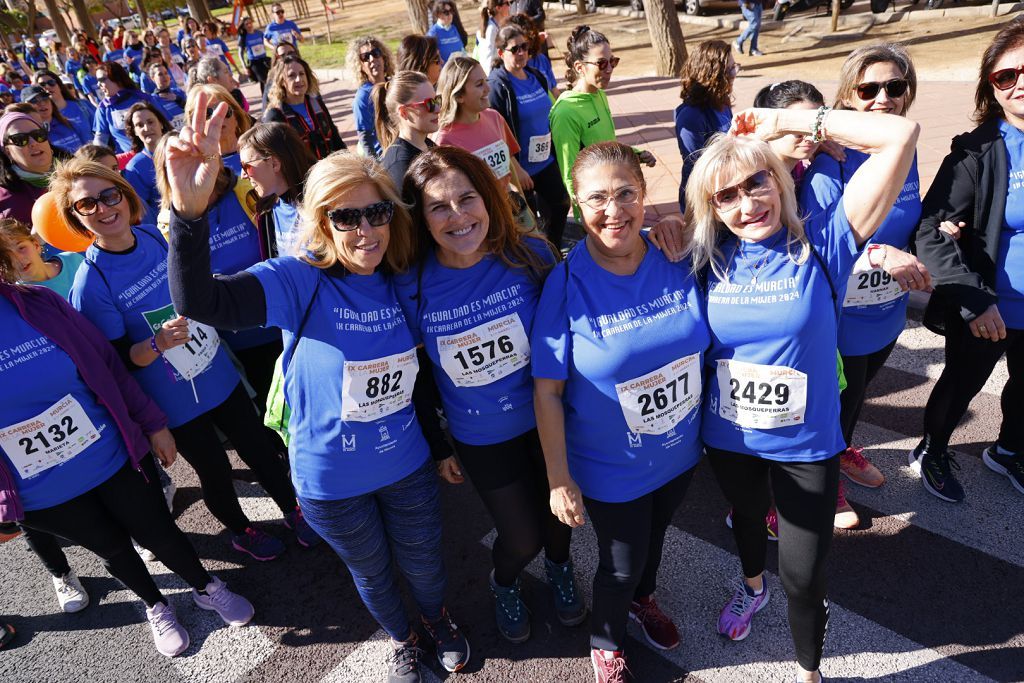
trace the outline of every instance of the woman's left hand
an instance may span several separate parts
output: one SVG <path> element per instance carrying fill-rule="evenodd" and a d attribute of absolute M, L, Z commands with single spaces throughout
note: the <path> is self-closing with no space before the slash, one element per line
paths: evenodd
<path fill-rule="evenodd" d="M 437 462 L 439 475 L 447 482 L 453 484 L 460 484 L 464 482 L 464 478 L 459 465 L 454 455 Z"/>
<path fill-rule="evenodd" d="M 913 290 L 931 292 L 932 288 L 930 273 L 922 262 L 914 255 L 886 245 L 886 256 L 884 264 L 884 269 L 899 285 L 903 291 Z"/>
<path fill-rule="evenodd" d="M 165 428 L 149 435 L 152 451 L 156 456 L 162 466 L 166 468 L 171 466 L 175 462 L 176 456 L 176 444 L 173 436 L 168 428 Z"/>

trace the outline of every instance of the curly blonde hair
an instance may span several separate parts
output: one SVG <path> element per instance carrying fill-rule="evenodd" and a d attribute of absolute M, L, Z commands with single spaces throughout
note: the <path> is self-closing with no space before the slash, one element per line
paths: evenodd
<path fill-rule="evenodd" d="M 354 82 L 360 85 L 370 82 L 362 68 L 362 63 L 359 58 L 359 50 L 365 46 L 370 46 L 380 50 L 384 61 L 385 76 L 389 78 L 395 74 L 395 60 L 390 50 L 381 39 L 371 35 L 362 35 L 350 41 L 345 61 L 346 65 Z"/>
<path fill-rule="evenodd" d="M 721 110 L 733 103 L 733 82 L 727 67 L 732 48 L 725 42 L 720 40 L 708 40 L 700 43 L 689 53 L 682 72 L 680 98 L 685 102 L 697 107 L 709 107 L 716 110 Z"/>

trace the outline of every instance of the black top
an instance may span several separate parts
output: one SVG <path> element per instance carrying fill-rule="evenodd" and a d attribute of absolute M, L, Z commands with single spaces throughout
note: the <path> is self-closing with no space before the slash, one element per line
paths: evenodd
<path fill-rule="evenodd" d="M 384 153 L 381 159 L 382 164 L 392 179 L 397 189 L 401 193 L 405 174 L 412 162 L 423 152 L 411 143 L 401 138 L 397 138 Z M 427 138 L 426 143 L 428 148 L 436 146 L 434 142 Z"/>

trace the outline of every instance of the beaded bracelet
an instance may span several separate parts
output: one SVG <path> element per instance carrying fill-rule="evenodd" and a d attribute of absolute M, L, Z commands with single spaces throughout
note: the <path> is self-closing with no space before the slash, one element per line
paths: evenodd
<path fill-rule="evenodd" d="M 150 338 L 150 346 L 154 353 L 156 353 L 158 356 L 163 354 L 162 353 L 157 346 L 156 337 L 154 336 Z"/>
<path fill-rule="evenodd" d="M 824 127 L 824 121 L 831 108 L 826 106 L 822 106 L 817 110 L 817 114 L 811 130 L 812 134 L 812 142 L 819 143 L 825 140 L 826 134 Z"/>

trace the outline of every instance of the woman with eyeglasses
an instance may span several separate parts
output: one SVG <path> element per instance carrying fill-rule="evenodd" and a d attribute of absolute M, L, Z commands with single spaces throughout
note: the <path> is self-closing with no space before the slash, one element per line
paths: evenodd
<path fill-rule="evenodd" d="M 896 200 L 845 283 L 838 283 L 844 291 L 839 333 L 839 348 L 848 385 L 841 395 L 841 422 L 847 448 L 840 458 L 840 471 L 850 481 L 863 487 L 878 488 L 886 478 L 853 444 L 853 436 L 869 384 L 885 364 L 905 326 L 909 289 L 930 289 L 929 271 L 907 250 L 921 215 L 920 182 L 915 157 Z M 835 103 L 835 108 L 905 117 L 916 95 L 916 72 L 907 50 L 899 44 L 879 44 L 860 48 L 851 53 L 842 67 Z M 845 161 L 841 162 L 826 154 L 819 155 L 808 169 L 800 195 L 800 207 L 808 214 L 822 213 L 839 199 L 853 174 L 869 158 L 869 154 L 855 149 L 845 149 Z"/>
<path fill-rule="evenodd" d="M 53 71 L 40 70 L 33 73 L 33 83 L 44 88 L 53 102 L 56 111 L 69 121 L 71 125 L 80 137 L 87 142 L 91 140 L 93 123 L 95 118 L 95 108 L 87 100 L 79 98 L 77 93 L 67 87 Z"/>
<path fill-rule="evenodd" d="M 393 289 L 391 274 L 406 270 L 412 261 L 412 231 L 409 217 L 386 173 L 375 161 L 349 153 L 332 155 L 316 164 L 307 178 L 303 207 L 303 256 L 275 258 L 228 277 L 214 278 L 209 268 L 207 207 L 217 169 L 216 151 L 225 108 L 218 107 L 209 121 L 198 111 L 192 123 L 168 147 L 167 171 L 173 203 L 169 266 L 176 304 L 182 312 L 210 324 L 238 329 L 268 325 L 282 328 L 287 346 L 282 361 L 286 399 L 291 409 L 289 448 L 292 475 L 306 519 L 344 561 L 367 608 L 393 642 L 389 681 L 418 681 L 420 650 L 417 633 L 410 624 L 393 574 L 397 565 L 405 577 L 443 668 L 455 672 L 469 661 L 469 645 L 445 607 L 446 575 L 442 560 L 440 507 L 437 474 L 413 409 L 412 395 L 418 369 L 415 343 Z"/>
<path fill-rule="evenodd" d="M 390 51 L 380 39 L 373 36 L 360 36 L 350 42 L 345 61 L 353 81 L 359 84 L 352 106 L 358 137 L 358 150 L 360 154 L 379 158 L 383 151 L 376 136 L 374 107 L 371 92 L 374 86 L 384 82 L 395 74 L 395 61 Z"/>
<path fill-rule="evenodd" d="M 682 102 L 675 110 L 675 123 L 676 139 L 683 162 L 682 175 L 679 191 L 679 201 L 680 211 L 685 211 L 685 188 L 694 164 L 712 136 L 729 130 L 732 119 L 733 85 L 740 67 L 733 58 L 730 46 L 722 40 L 708 40 L 700 43 L 690 51 L 683 69 L 680 96 Z"/>
<path fill-rule="evenodd" d="M 516 644 L 531 637 L 530 615 L 521 595 L 520 573 L 543 549 L 558 620 L 568 626 L 580 624 L 587 616 L 569 553 L 570 529 L 553 517 L 547 505 L 548 487 L 533 409 L 529 335 L 543 281 L 557 259 L 552 247 L 542 239 L 522 235 L 502 189 L 484 161 L 464 150 L 444 145 L 422 153 L 409 168 L 402 194 L 412 204 L 417 250 L 414 267 L 396 278 L 396 289 L 407 320 L 427 357 L 438 387 L 459 460 L 452 456 L 437 464 L 442 477 L 451 484 L 462 484 L 464 468 L 494 521 L 498 533 L 491 551 L 493 566 L 489 580 L 499 634 Z"/>
<path fill-rule="evenodd" d="M 396 71 L 406 70 L 417 71 L 426 74 L 431 84 L 436 86 L 443 63 L 438 48 L 437 40 L 431 36 L 413 35 L 406 35 L 401 41 L 398 48 Z"/>
<path fill-rule="evenodd" d="M 945 336 L 945 367 L 930 396 L 924 414 L 924 437 L 910 457 L 919 463 L 924 488 L 948 501 L 964 500 L 965 495 L 950 466 L 956 464 L 947 447 L 952 433 L 1004 354 L 1009 373 L 1001 398 L 1002 417 L 998 437 L 983 453 L 983 461 L 992 471 L 1006 476 L 1017 491 L 1024 494 L 1024 426 L 1021 421 L 1021 360 L 1024 349 L 1024 194 L 1021 182 L 1024 172 L 1024 22 L 1017 20 L 998 32 L 983 54 L 975 98 L 974 121 L 979 125 L 971 132 L 955 137 L 924 200 L 923 217 L 915 237 L 917 253 L 936 278 L 936 287 L 925 314 L 925 325 Z M 943 221 L 959 224 L 961 235 L 955 240 L 940 227 Z"/>
<path fill-rule="evenodd" d="M 457 7 L 451 0 L 435 0 L 431 9 L 435 21 L 428 30 L 427 35 L 436 39 L 440 56 L 443 65 L 452 54 L 465 51 L 468 41 L 468 37 L 459 17 Z"/>
<path fill-rule="evenodd" d="M 423 152 L 436 145 L 428 136 L 438 131 L 441 102 L 428 78 L 419 71 L 399 71 L 390 80 L 374 88 L 377 136 L 385 150 L 380 162 L 398 189 L 402 187 L 406 172 L 411 163 Z"/>
<path fill-rule="evenodd" d="M 110 574 L 146 603 L 146 613 L 157 651 L 168 657 L 180 654 L 189 647 L 189 636 L 131 543 L 132 536 L 151 549 L 164 565 L 192 586 L 192 599 L 199 608 L 214 611 L 229 625 L 242 626 L 252 619 L 254 607 L 205 570 L 187 537 L 177 527 L 164 502 L 151 452 L 167 467 L 175 461 L 175 441 L 167 427 L 167 418 L 132 378 L 104 334 L 54 292 L 46 288 L 17 286 L 6 237 L 0 241 L 0 345 L 17 350 L 21 360 L 2 371 L 3 381 L 20 389 L 0 393 L 0 499 L 0 522 L 16 521 L 33 530 L 59 536 L 98 555 Z M 54 183 L 73 194 L 60 196 L 66 213 L 66 202 L 82 202 L 99 178 L 85 174 L 68 183 L 80 170 L 100 172 L 113 188 L 114 173 L 93 164 L 75 160 L 58 170 Z"/>
<path fill-rule="evenodd" d="M 707 272 L 707 315 L 712 343 L 705 357 L 709 385 L 703 403 L 701 436 L 718 483 L 733 508 L 733 531 L 743 569 L 719 618 L 718 633 L 738 641 L 748 636 L 754 615 L 766 605 L 772 592 L 763 578 L 766 551 L 765 516 L 774 497 L 779 527 L 779 565 L 798 662 L 797 681 L 820 681 L 819 667 L 828 618 L 825 566 L 832 535 L 839 474 L 839 456 L 844 450 L 836 360 L 841 292 L 864 246 L 888 215 L 913 162 L 919 125 L 902 117 L 820 108 L 814 111 L 794 109 L 751 109 L 736 115 L 733 134 L 717 137 L 698 159 L 688 180 L 686 202 L 693 236 L 689 250 L 695 269 Z M 792 134 L 810 134 L 815 141 L 830 140 L 866 151 L 870 156 L 848 181 L 840 198 L 825 210 L 801 220 L 791 175 L 765 141 Z"/>
<path fill-rule="evenodd" d="M 115 62 L 105 62 L 97 71 L 97 82 L 103 99 L 97 109 L 93 130 L 94 134 L 93 143 L 111 145 L 119 154 L 131 150 L 131 141 L 126 133 L 124 124 L 128 109 L 137 102 L 151 101 L 149 96 L 140 91 L 123 66 Z"/>
<path fill-rule="evenodd" d="M 320 94 L 318 80 L 309 65 L 298 57 L 288 55 L 278 60 L 268 76 L 267 107 L 263 116 L 263 122 L 283 122 L 294 128 L 318 160 L 346 147 Z"/>
<path fill-rule="evenodd" d="M 79 147 L 90 142 L 91 138 L 87 135 L 83 135 L 59 112 L 46 89 L 37 85 L 31 85 L 24 88 L 21 94 L 21 102 L 32 105 L 44 127 L 48 130 L 50 143 L 53 147 L 69 154 L 73 154 Z"/>
<path fill-rule="evenodd" d="M 237 48 L 240 61 L 246 67 L 251 79 L 258 81 L 262 93 L 266 90 L 267 78 L 271 65 L 269 57 L 267 56 L 263 33 L 255 29 L 252 17 L 245 16 L 238 32 Z"/>
<path fill-rule="evenodd" d="M 496 39 L 499 57 L 488 77 L 490 107 L 502 115 L 519 143 L 518 161 L 525 174 L 530 176 L 534 188 L 543 202 L 544 231 L 551 243 L 560 250 L 565 224 L 570 208 L 569 197 L 561 180 L 557 163 L 551 151 L 552 134 L 549 119 L 553 99 L 547 79 L 542 73 L 528 66 L 529 44 L 524 32 L 516 26 L 508 25 L 499 30 Z"/>
<path fill-rule="evenodd" d="M 198 102 L 198 93 L 203 92 L 207 95 L 208 108 L 212 109 L 222 102 L 228 105 L 228 114 L 221 132 L 221 146 L 222 162 L 225 167 L 230 169 L 237 175 L 241 175 L 241 169 L 238 145 L 238 137 L 252 127 L 252 120 L 229 92 L 219 85 L 210 84 L 196 86 L 190 89 L 185 105 L 184 116 L 185 121 L 191 120 Z"/>
<path fill-rule="evenodd" d="M 654 599 L 666 528 L 684 496 L 702 449 L 699 437 L 703 355 L 709 341 L 700 290 L 688 261 L 672 264 L 642 233 L 646 187 L 639 160 L 633 149 L 616 142 L 598 142 L 585 147 L 576 158 L 570 175 L 586 235 L 548 275 L 534 318 L 530 341 L 537 426 L 545 457 L 551 512 L 567 527 L 582 527 L 588 514 L 597 536 L 598 558 L 593 587 L 590 644 L 595 680 L 601 683 L 622 683 L 632 680 L 624 654 L 627 621 L 635 620 L 649 644 L 662 651 L 679 646 L 678 630 Z"/>
<path fill-rule="evenodd" d="M 34 202 L 47 191 L 49 178 L 54 162 L 54 151 L 49 142 L 48 132 L 35 117 L 25 113 L 13 112 L 0 115 L 0 140 L 2 147 L 0 154 L 0 216 L 7 216 L 31 224 L 31 212 Z"/>
<path fill-rule="evenodd" d="M 608 39 L 601 33 L 585 25 L 575 27 L 568 39 L 565 60 L 567 66 L 566 79 L 570 87 L 558 97 L 550 113 L 553 152 L 558 163 L 565 187 L 570 197 L 574 197 L 571 176 L 576 157 L 583 148 L 595 143 L 616 140 L 616 133 L 605 89 L 610 82 L 613 71 L 620 59 L 614 56 Z M 641 164 L 655 166 L 655 157 L 649 152 L 635 149 Z M 579 218 L 579 208 L 574 202 L 573 213 Z"/>
<path fill-rule="evenodd" d="M 155 226 L 160 210 L 160 195 L 156 185 L 156 172 L 153 160 L 153 155 L 162 136 L 174 130 L 159 106 L 151 102 L 138 102 L 129 109 L 125 124 L 126 132 L 132 139 L 132 150 L 136 153 L 127 164 L 123 175 L 143 202 L 145 210 L 141 219 L 141 223 Z"/>
<path fill-rule="evenodd" d="M 486 76 L 488 74 L 497 56 L 497 50 L 496 41 L 498 30 L 507 22 L 510 12 L 509 0 L 485 0 L 480 9 L 481 24 L 476 36 L 476 45 L 472 56 L 482 65 Z"/>

